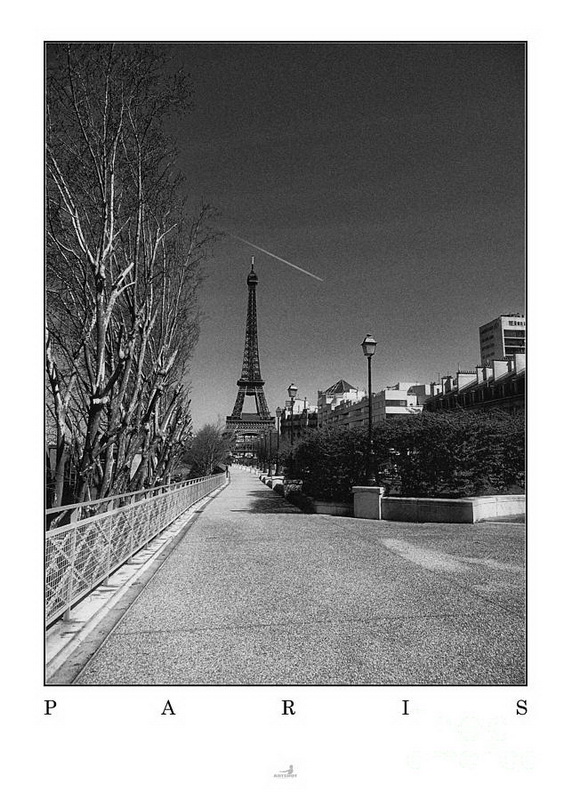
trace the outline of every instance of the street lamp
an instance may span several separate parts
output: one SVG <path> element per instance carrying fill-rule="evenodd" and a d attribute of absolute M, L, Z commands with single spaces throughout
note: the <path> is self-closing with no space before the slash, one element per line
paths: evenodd
<path fill-rule="evenodd" d="M 267 456 L 267 447 L 266 434 L 264 430 L 258 437 L 259 447 L 259 467 L 264 473 L 265 469 Z"/>
<path fill-rule="evenodd" d="M 277 434 L 277 442 L 276 465 L 276 473 L 275 471 L 276 476 L 279 475 L 279 458 L 280 436 L 280 430 L 282 410 L 279 406 L 276 409 Z"/>
<path fill-rule="evenodd" d="M 366 476 L 365 485 L 370 486 L 376 486 L 377 484 L 373 462 L 373 444 L 372 421 L 372 392 L 371 369 L 371 359 L 375 352 L 377 343 L 369 333 L 361 344 L 364 356 L 368 359 L 368 439 L 366 469 Z"/>
<path fill-rule="evenodd" d="M 290 436 L 290 442 L 293 449 L 294 438 L 293 427 L 294 402 L 296 397 L 297 392 L 297 388 L 295 384 L 291 383 L 287 390 L 290 398 L 291 406 Z"/>
<path fill-rule="evenodd" d="M 268 453 L 269 462 L 268 473 L 268 477 L 271 478 L 273 477 L 272 468 L 272 434 L 273 432 L 271 428 L 268 431 L 269 442 Z"/>

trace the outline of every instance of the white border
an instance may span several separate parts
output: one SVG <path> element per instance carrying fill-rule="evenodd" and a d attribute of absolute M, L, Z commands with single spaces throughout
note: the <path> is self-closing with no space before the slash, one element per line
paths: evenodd
<path fill-rule="evenodd" d="M 556 501 L 566 490 L 564 429 L 569 395 L 563 329 L 567 322 L 568 229 L 569 145 L 568 57 L 563 3 L 487 2 L 467 6 L 454 2 L 408 2 L 399 10 L 371 3 L 315 3 L 292 1 L 271 13 L 268 2 L 219 3 L 206 11 L 188 3 L 105 2 L 93 6 L 69 2 L 25 5 L 11 12 L 2 49 L 3 153 L 8 175 L 3 194 L 4 243 L 10 245 L 3 255 L 3 485 L 12 510 L 3 527 L 6 588 L 4 633 L 5 692 L 13 752 L 8 760 L 19 783 L 11 794 L 62 798 L 108 796 L 236 797 L 267 798 L 288 791 L 299 797 L 414 797 L 433 793 L 439 797 L 533 797 L 563 774 L 563 732 L 559 735 L 556 721 L 563 719 L 568 666 L 564 656 L 567 556 L 568 525 Z M 42 685 L 41 610 L 41 472 L 37 465 L 42 433 L 41 413 L 42 223 L 43 39 L 288 40 L 529 40 L 529 209 L 530 543 L 530 684 L 528 688 L 490 689 L 262 688 L 45 689 Z M 279 715 L 280 699 L 294 697 L 299 715 L 288 720 Z M 293 762 L 298 777 L 289 781 L 274 781 L 272 774 Z M 49 718 L 41 715 L 46 697 L 56 697 L 59 713 Z M 525 696 L 531 711 L 526 717 L 515 717 L 515 700 Z M 416 714 L 404 718 L 399 712 L 402 698 L 409 698 Z M 177 717 L 159 716 L 167 696 L 176 708 Z"/>

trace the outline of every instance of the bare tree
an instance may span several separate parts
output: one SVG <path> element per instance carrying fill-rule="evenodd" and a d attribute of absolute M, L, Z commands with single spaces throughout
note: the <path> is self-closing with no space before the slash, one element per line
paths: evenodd
<path fill-rule="evenodd" d="M 166 116 L 189 107 L 190 89 L 187 77 L 172 72 L 164 58 L 148 45 L 87 45 L 48 45 L 46 136 L 47 152 L 46 270 L 47 304 L 46 362 L 50 412 L 55 425 L 57 447 L 52 506 L 61 502 L 66 458 L 73 458 L 79 477 L 74 501 L 167 480 L 190 431 L 189 399 L 182 385 L 188 359 L 198 335 L 197 292 L 201 279 L 201 264 L 213 235 L 208 227 L 212 212 L 206 204 L 191 215 L 181 196 L 181 182 L 174 169 L 175 149 L 165 131 Z M 139 467 L 133 472 L 134 456 L 139 456 Z"/>
<path fill-rule="evenodd" d="M 227 463 L 234 443 L 234 436 L 227 431 L 222 423 L 218 422 L 217 424 L 206 424 L 193 436 L 188 447 L 184 452 L 183 461 L 189 468 L 191 477 L 212 474 L 218 465 Z"/>

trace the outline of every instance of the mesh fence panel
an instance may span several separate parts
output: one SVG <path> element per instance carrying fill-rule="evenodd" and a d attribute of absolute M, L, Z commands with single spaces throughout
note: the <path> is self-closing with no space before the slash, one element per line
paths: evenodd
<path fill-rule="evenodd" d="M 46 568 L 46 586 L 45 590 L 46 616 L 48 620 L 59 614 L 67 605 L 70 593 L 72 561 L 71 555 L 74 549 L 75 530 L 68 530 L 60 536 L 46 539 L 46 552 L 45 556 Z"/>
<path fill-rule="evenodd" d="M 152 492 L 150 497 L 145 499 L 143 495 L 131 498 L 124 504 L 125 498 L 107 498 L 105 506 L 100 505 L 99 509 L 106 508 L 115 501 L 116 509 L 85 518 L 47 532 L 45 539 L 46 584 L 45 588 L 46 624 L 51 623 L 87 594 L 192 505 L 226 482 L 223 474 L 196 480 L 180 488 Z"/>
<path fill-rule="evenodd" d="M 83 594 L 103 579 L 106 572 L 106 557 L 112 524 L 112 519 L 108 517 L 100 520 L 96 517 L 88 520 L 85 525 L 77 525 L 77 530 L 72 565 L 72 584 L 71 591 L 73 596 Z"/>
<path fill-rule="evenodd" d="M 114 523 L 110 541 L 110 553 L 109 558 L 110 568 L 115 564 L 123 564 L 129 557 L 132 550 L 132 532 L 135 521 L 137 506 L 119 508 L 113 515 L 113 519 Z"/>

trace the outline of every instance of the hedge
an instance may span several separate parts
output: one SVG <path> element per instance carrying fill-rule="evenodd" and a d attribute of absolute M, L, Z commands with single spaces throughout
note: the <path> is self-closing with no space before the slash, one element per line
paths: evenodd
<path fill-rule="evenodd" d="M 460 411 L 425 413 L 404 418 L 386 420 L 374 428 L 374 463 L 380 484 L 385 486 L 387 493 L 405 496 L 454 498 L 492 494 L 521 493 L 525 492 L 525 418 L 523 413 Z M 367 430 L 362 428 L 346 430 L 328 427 L 307 433 L 288 458 L 286 464 L 287 477 L 303 479 L 303 492 L 317 499 L 351 502 L 352 486 L 362 484 L 365 477 Z"/>

